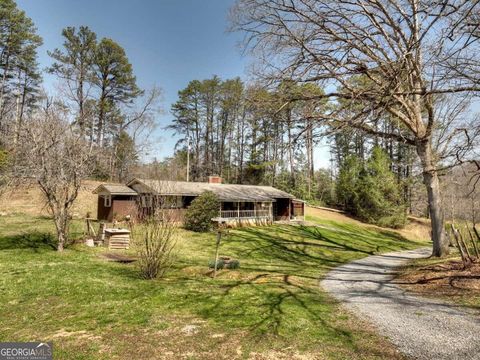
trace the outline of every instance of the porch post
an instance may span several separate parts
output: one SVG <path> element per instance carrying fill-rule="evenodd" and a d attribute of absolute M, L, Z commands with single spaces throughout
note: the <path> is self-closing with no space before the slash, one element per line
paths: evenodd
<path fill-rule="evenodd" d="M 240 202 L 237 202 L 237 219 L 240 219 Z"/>

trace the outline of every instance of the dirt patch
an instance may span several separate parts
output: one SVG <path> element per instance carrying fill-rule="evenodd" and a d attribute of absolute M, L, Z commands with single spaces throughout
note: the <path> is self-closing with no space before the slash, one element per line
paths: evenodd
<path fill-rule="evenodd" d="M 65 329 L 61 329 L 49 337 L 54 340 L 56 339 L 63 338 L 85 339 L 90 340 L 97 340 L 101 339 L 101 336 L 97 336 L 89 333 L 86 331 L 66 331 Z"/>
<path fill-rule="evenodd" d="M 110 261 L 122 263 L 130 263 L 136 261 L 136 259 L 130 256 L 125 255 L 121 254 L 113 253 L 103 253 L 98 256 L 108 261 Z"/>
<path fill-rule="evenodd" d="M 456 259 L 450 259 L 439 263 L 427 264 L 413 264 L 403 269 L 403 270 L 395 280 L 395 283 L 410 291 L 425 296 L 430 296 L 446 298 L 447 300 L 462 303 L 469 305 L 480 306 L 480 263 L 475 263 L 470 267 L 465 269 L 461 261 Z"/>

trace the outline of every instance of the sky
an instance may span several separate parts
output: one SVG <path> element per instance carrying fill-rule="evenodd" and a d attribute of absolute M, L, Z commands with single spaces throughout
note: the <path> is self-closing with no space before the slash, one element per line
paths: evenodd
<path fill-rule="evenodd" d="M 173 120 L 170 111 L 171 104 L 177 100 L 177 92 L 186 87 L 190 81 L 196 79 L 201 80 L 216 75 L 223 79 L 239 77 L 247 81 L 248 75 L 246 70 L 251 59 L 243 55 L 237 44 L 241 38 L 241 34 L 227 32 L 228 22 L 228 11 L 234 0 L 47 0 L 17 0 L 18 6 L 33 20 L 45 43 L 39 50 L 39 62 L 42 69 L 53 63 L 46 52 L 62 46 L 63 40 L 61 34 L 62 29 L 68 26 L 88 26 L 96 33 L 98 38 L 107 37 L 112 38 L 124 48 L 134 70 L 139 87 L 146 89 L 156 86 L 162 89 L 163 95 L 161 104 L 163 111 L 157 118 L 158 127 L 151 136 L 152 146 L 146 157 L 160 159 L 172 155 L 177 139 L 173 133 L 164 129 Z M 316 167 L 329 167 L 329 153 L 326 145 L 321 145 L 316 150 Z M 56 80 L 47 73 L 44 77 L 44 85 L 47 90 L 53 89 Z"/>

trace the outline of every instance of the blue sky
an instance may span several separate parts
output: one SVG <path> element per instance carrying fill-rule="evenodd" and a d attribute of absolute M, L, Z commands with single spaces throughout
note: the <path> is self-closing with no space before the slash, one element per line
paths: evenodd
<path fill-rule="evenodd" d="M 149 157 L 161 158 L 172 155 L 175 141 L 174 135 L 162 129 L 171 121 L 170 106 L 177 98 L 177 92 L 182 89 L 193 79 L 205 79 L 215 74 L 224 79 L 239 76 L 246 80 L 246 68 L 250 60 L 243 56 L 237 46 L 241 35 L 226 32 L 228 11 L 235 0 L 84 0 L 80 1 L 68 0 L 17 0 L 18 7 L 23 9 L 34 22 L 45 42 L 39 51 L 39 61 L 42 69 L 52 63 L 46 52 L 62 45 L 61 30 L 67 26 L 87 25 L 100 37 L 110 37 L 124 47 L 131 62 L 140 87 L 148 89 L 155 85 L 163 89 L 163 114 L 158 116 L 158 127 L 153 135 L 154 145 Z M 317 150 L 317 166 L 328 166 L 328 153 L 324 146 Z M 44 82 L 47 89 L 53 86 L 55 80 L 45 75 Z"/>

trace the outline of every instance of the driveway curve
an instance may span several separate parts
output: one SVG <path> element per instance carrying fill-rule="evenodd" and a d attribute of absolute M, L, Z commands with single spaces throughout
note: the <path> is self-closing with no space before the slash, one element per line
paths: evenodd
<path fill-rule="evenodd" d="M 391 282 L 395 274 L 396 268 L 403 265 L 410 259 L 427 257 L 432 253 L 430 249 L 423 248 L 409 251 L 393 252 L 381 255 L 370 256 L 338 267 L 331 271 L 321 282 L 321 286 L 344 304 L 356 314 L 367 319 L 376 326 L 380 333 L 388 338 L 408 357 L 415 359 L 480 359 L 480 312 L 446 303 L 440 300 L 423 298 L 412 295 Z"/>

